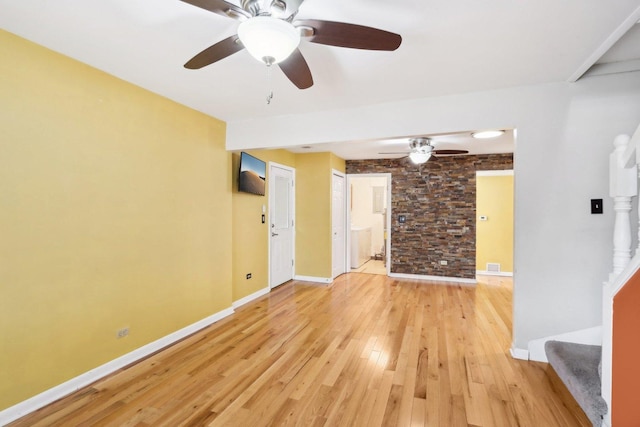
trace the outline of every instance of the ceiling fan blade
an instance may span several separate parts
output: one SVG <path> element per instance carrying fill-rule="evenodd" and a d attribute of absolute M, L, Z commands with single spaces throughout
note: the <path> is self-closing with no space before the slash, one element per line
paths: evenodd
<path fill-rule="evenodd" d="M 400 46 L 402 39 L 400 35 L 379 29 L 353 24 L 320 20 L 296 20 L 293 24 L 297 27 L 307 27 L 313 29 L 313 33 L 307 37 L 308 41 L 316 43 L 334 46 L 359 49 L 390 51 L 396 50 Z"/>
<path fill-rule="evenodd" d="M 183 67 L 190 69 L 199 69 L 225 58 L 243 49 L 244 47 L 235 34 L 213 45 L 199 53 L 187 62 Z"/>
<path fill-rule="evenodd" d="M 229 3 L 223 0 L 180 0 L 186 3 L 193 5 L 220 15 L 233 18 L 237 18 L 243 16 L 249 19 L 250 14 L 243 9 L 231 3 Z"/>
<path fill-rule="evenodd" d="M 305 59 L 302 55 L 299 49 L 295 49 L 291 55 L 286 59 L 278 64 L 280 68 L 290 81 L 300 89 L 307 89 L 313 85 L 313 80 L 311 72 Z"/>
<path fill-rule="evenodd" d="M 470 152 L 467 150 L 457 150 L 445 149 L 443 150 L 434 150 L 433 153 L 441 155 L 449 155 L 462 154 L 466 154 Z"/>

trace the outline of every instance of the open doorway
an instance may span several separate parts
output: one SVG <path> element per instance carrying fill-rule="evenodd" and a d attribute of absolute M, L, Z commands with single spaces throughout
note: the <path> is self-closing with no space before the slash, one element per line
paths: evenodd
<path fill-rule="evenodd" d="M 348 175 L 348 198 L 349 202 L 347 212 L 349 231 L 347 235 L 348 239 L 347 264 L 350 272 L 358 272 L 372 274 L 388 275 L 390 268 L 390 262 L 391 174 L 387 173 L 379 174 L 366 174 Z"/>
<path fill-rule="evenodd" d="M 514 210 L 514 174 L 512 170 L 476 171 L 476 274 L 494 276 L 513 276 Z"/>

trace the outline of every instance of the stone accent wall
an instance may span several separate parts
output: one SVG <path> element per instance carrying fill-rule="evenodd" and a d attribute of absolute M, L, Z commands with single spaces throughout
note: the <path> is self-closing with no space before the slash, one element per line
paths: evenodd
<path fill-rule="evenodd" d="M 346 160 L 346 170 L 348 174 L 374 173 L 392 173 L 391 224 L 391 273 L 397 273 L 475 279 L 476 242 L 476 170 L 505 170 L 513 168 L 513 154 L 491 155 L 440 157 L 435 161 L 431 160 L 420 166 L 412 164 L 408 159 Z M 401 214 L 406 217 L 406 223 L 400 223 L 398 219 Z M 441 265 L 440 261 L 446 261 L 448 265 Z"/>

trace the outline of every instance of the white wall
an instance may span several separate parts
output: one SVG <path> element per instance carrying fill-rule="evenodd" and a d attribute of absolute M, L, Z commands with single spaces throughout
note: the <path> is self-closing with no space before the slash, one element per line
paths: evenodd
<path fill-rule="evenodd" d="M 384 195 L 386 199 L 386 184 L 387 178 L 383 177 L 362 177 L 350 176 L 351 192 L 351 227 L 371 227 L 371 242 L 370 255 L 372 256 L 381 252 L 384 241 L 384 216 L 379 213 L 373 213 L 373 187 L 378 186 L 385 187 Z"/>
<path fill-rule="evenodd" d="M 515 161 L 514 328 L 514 347 L 526 350 L 529 340 L 599 325 L 601 321 L 601 287 L 611 267 L 613 212 L 608 196 L 608 157 L 614 137 L 620 133 L 632 133 L 640 121 L 640 72 L 587 78 L 575 83 L 557 83 L 451 96 L 404 101 L 345 110 L 227 123 L 227 147 L 231 149 L 284 146 L 418 134 L 439 133 L 487 128 L 517 128 Z M 590 198 L 604 198 L 604 215 L 590 215 Z"/>

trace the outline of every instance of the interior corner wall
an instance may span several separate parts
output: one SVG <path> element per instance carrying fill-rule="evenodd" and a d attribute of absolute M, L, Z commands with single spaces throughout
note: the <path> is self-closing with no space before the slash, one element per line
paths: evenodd
<path fill-rule="evenodd" d="M 403 136 L 498 128 L 518 129 L 514 161 L 515 208 L 514 219 L 514 347 L 525 349 L 531 340 L 601 325 L 601 287 L 611 269 L 612 250 L 613 210 L 608 197 L 608 158 L 615 136 L 622 133 L 632 134 L 640 122 L 640 71 L 584 78 L 574 83 L 552 83 L 393 102 L 332 111 L 326 111 L 276 118 L 257 118 L 227 123 L 227 147 L 240 148 L 248 141 L 256 147 L 285 146 L 330 142 L 343 142 Z M 593 198 L 604 198 L 604 215 L 591 215 L 588 201 Z"/>
<path fill-rule="evenodd" d="M 233 301 L 237 301 L 269 287 L 268 276 L 268 260 L 269 194 L 269 172 L 268 163 L 272 162 L 294 168 L 296 172 L 296 275 L 321 278 L 330 277 L 331 269 L 331 242 L 325 239 L 331 235 L 329 218 L 325 212 L 330 212 L 330 190 L 331 168 L 344 171 L 344 160 L 330 153 L 309 153 L 295 154 L 286 150 L 251 150 L 247 152 L 267 163 L 267 191 L 264 197 L 237 192 L 237 178 L 239 166 L 239 154 L 233 154 Z M 267 223 L 261 224 L 262 206 L 265 206 Z M 246 279 L 247 273 L 251 273 L 251 279 Z"/>
<path fill-rule="evenodd" d="M 295 275 L 319 278 L 332 278 L 331 199 L 331 192 L 332 162 L 330 152 L 296 154 L 296 258 Z"/>
<path fill-rule="evenodd" d="M 346 173 L 346 161 L 332 153 L 328 153 L 330 154 L 330 165 L 331 169 L 334 169 L 342 173 Z"/>
<path fill-rule="evenodd" d="M 232 219 L 231 158 L 224 148 L 226 124 L 0 30 L 0 57 L 12 59 L 0 61 L 0 153 L 0 252 L 2 260 L 0 275 L 0 411 L 231 306 L 232 299 L 231 272 Z M 128 326 L 130 334 L 118 340 L 116 331 Z"/>
<path fill-rule="evenodd" d="M 268 207 L 269 195 L 269 161 L 294 168 L 296 155 L 286 150 L 255 150 L 247 152 L 267 163 L 267 186 L 265 196 L 238 192 L 239 154 L 234 154 L 232 170 L 233 180 L 233 302 L 237 301 L 269 287 L 268 270 L 269 257 L 268 253 L 269 237 L 269 211 Z M 261 221 L 263 206 L 266 219 L 264 225 Z M 246 279 L 247 273 L 251 273 L 251 279 Z"/>
<path fill-rule="evenodd" d="M 474 279 L 476 270 L 476 224 L 475 219 L 476 207 L 476 170 L 497 170 L 510 169 L 513 164 L 512 154 L 495 155 L 440 157 L 437 162 L 429 162 L 419 167 L 411 163 L 408 159 L 350 160 L 346 161 L 348 174 L 377 173 L 392 173 L 391 215 L 391 260 L 390 269 L 393 273 Z M 405 216 L 406 223 L 398 222 L 399 215 Z M 447 265 L 440 265 L 442 260 L 447 261 Z"/>

